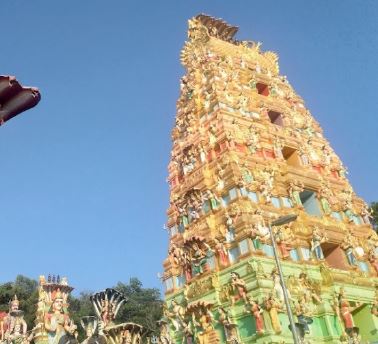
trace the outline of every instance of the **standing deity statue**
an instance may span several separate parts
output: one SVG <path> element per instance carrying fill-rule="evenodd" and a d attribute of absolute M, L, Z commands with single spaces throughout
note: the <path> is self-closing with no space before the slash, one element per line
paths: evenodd
<path fill-rule="evenodd" d="M 245 302 L 247 301 L 247 286 L 245 282 L 240 276 L 237 272 L 233 271 L 232 273 L 231 271 L 231 286 L 232 292 L 231 301 L 233 305 L 236 302 L 241 299 Z"/>
<path fill-rule="evenodd" d="M 260 176 L 259 183 L 260 181 L 259 190 L 261 194 L 264 198 L 266 203 L 269 203 L 271 200 L 274 181 L 274 177 L 276 172 L 274 169 L 265 168 L 260 172 Z"/>
<path fill-rule="evenodd" d="M 273 288 L 272 295 L 274 296 L 275 300 L 281 303 L 281 305 L 284 301 L 284 291 L 282 286 L 277 268 L 276 267 L 272 269 L 271 275 L 273 282 Z M 291 294 L 289 290 L 287 289 L 286 291 L 288 296 L 291 301 L 292 299 Z"/>
<path fill-rule="evenodd" d="M 282 140 L 277 136 L 274 138 L 273 145 L 273 149 L 275 157 L 280 160 L 284 160 L 284 157 L 282 152 L 283 146 Z"/>
<path fill-rule="evenodd" d="M 313 282 L 309 280 L 307 274 L 304 272 L 299 273 L 298 282 L 299 293 L 303 295 L 305 301 L 308 303 L 312 301 L 318 304 L 322 304 L 322 300 L 320 296 L 320 289 L 318 288 L 316 289 L 317 285 Z"/>
<path fill-rule="evenodd" d="M 373 212 L 371 208 L 365 203 L 362 208 L 360 214 L 365 224 L 371 224 L 371 220 L 373 217 Z"/>
<path fill-rule="evenodd" d="M 282 259 L 287 259 L 290 257 L 290 253 L 291 245 L 293 244 L 294 236 L 291 231 L 290 229 L 290 225 L 283 226 L 285 227 L 280 226 L 274 227 L 274 232 L 275 240 L 276 242 L 281 255 Z"/>
<path fill-rule="evenodd" d="M 214 240 L 215 244 L 214 248 L 219 260 L 219 263 L 221 267 L 227 267 L 229 264 L 230 263 L 227 250 L 222 242 L 215 238 Z"/>
<path fill-rule="evenodd" d="M 277 301 L 273 294 L 273 292 L 270 292 L 266 298 L 265 296 L 264 302 L 264 306 L 269 315 L 271 322 L 272 327 L 275 333 L 279 334 L 282 331 L 280 321 L 278 316 L 278 312 L 282 309 L 281 303 Z"/>
<path fill-rule="evenodd" d="M 353 266 L 357 266 L 357 260 L 355 250 L 356 243 L 350 232 L 348 232 L 345 237 L 341 245 L 341 248 L 345 251 L 349 264 Z"/>
<path fill-rule="evenodd" d="M 340 316 L 342 320 L 344 325 L 345 331 L 349 336 L 353 338 L 355 332 L 359 331 L 358 330 L 355 325 L 352 313 L 358 306 L 354 307 L 351 306 L 345 295 L 345 291 L 344 288 L 340 288 L 340 290 L 338 296 L 338 301 Z"/>
<path fill-rule="evenodd" d="M 252 126 L 249 127 L 249 132 L 246 139 L 246 142 L 245 142 L 251 154 L 255 154 L 257 150 L 258 150 L 261 148 L 260 143 L 260 131 L 255 128 Z"/>
<path fill-rule="evenodd" d="M 198 148 L 198 152 L 201 163 L 205 163 L 207 160 L 207 156 L 205 148 L 203 144 L 204 143 L 201 143 Z"/>
<path fill-rule="evenodd" d="M 208 189 L 202 194 L 201 199 L 202 197 L 202 203 L 209 202 L 209 206 L 210 205 L 212 210 L 216 210 L 219 206 L 221 204 L 221 200 L 220 199 L 215 193 Z"/>
<path fill-rule="evenodd" d="M 205 251 L 205 249 L 200 247 L 197 243 L 193 243 L 191 252 L 191 256 L 192 270 L 195 275 L 204 273 L 205 266 L 207 263 L 208 258 L 210 250 L 212 252 L 209 246 L 207 246 L 207 251 Z"/>
<path fill-rule="evenodd" d="M 303 190 L 304 192 L 304 187 L 303 183 L 296 180 L 294 182 L 290 182 L 288 192 L 289 190 L 289 195 L 292 200 L 296 206 L 301 207 L 303 206 L 302 203 L 300 196 L 300 194 Z"/>
<path fill-rule="evenodd" d="M 328 215 L 332 212 L 331 205 L 331 201 L 333 201 L 334 197 L 331 189 L 329 186 L 329 184 L 323 181 L 319 190 L 318 194 L 317 194 L 325 214 Z"/>
<path fill-rule="evenodd" d="M 246 308 L 251 314 L 255 321 L 256 334 L 260 335 L 264 334 L 264 324 L 263 315 L 262 317 L 263 310 L 260 306 L 257 301 L 253 300 L 251 297 L 247 297 L 247 301 Z"/>
<path fill-rule="evenodd" d="M 226 214 L 226 233 L 225 238 L 226 236 L 226 242 L 233 242 L 235 239 L 235 233 L 234 220 L 227 212 Z"/>
<path fill-rule="evenodd" d="M 167 316 L 171 322 L 176 331 L 178 331 L 183 327 L 184 321 L 185 311 L 183 307 L 174 299 L 172 299 L 171 304 L 171 308 L 166 312 Z"/>
<path fill-rule="evenodd" d="M 305 296 L 302 296 L 298 301 L 297 306 L 296 304 L 295 311 L 297 316 L 298 322 L 302 327 L 304 331 L 305 335 L 310 333 L 310 329 L 309 325 L 314 321 L 311 317 L 311 311 L 307 300 L 306 302 Z"/>
<path fill-rule="evenodd" d="M 324 260 L 324 255 L 321 246 L 321 244 L 327 240 L 327 238 L 326 234 L 321 232 L 319 228 L 316 226 L 313 227 L 311 242 L 311 250 L 314 254 L 317 260 Z"/>
<path fill-rule="evenodd" d="M 268 227 L 265 225 L 265 221 L 261 209 L 257 209 L 252 217 L 252 219 L 253 223 L 249 231 L 249 235 L 251 238 L 253 242 L 255 249 L 259 250 L 262 249 L 262 245 L 268 243 L 270 239 L 270 235 Z"/>
<path fill-rule="evenodd" d="M 310 164 L 309 157 L 306 145 L 300 145 L 298 148 L 298 153 L 302 163 L 302 165 L 307 166 Z"/>

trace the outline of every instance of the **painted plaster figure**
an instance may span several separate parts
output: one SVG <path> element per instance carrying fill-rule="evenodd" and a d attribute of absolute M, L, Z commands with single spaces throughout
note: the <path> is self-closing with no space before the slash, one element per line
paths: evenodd
<path fill-rule="evenodd" d="M 348 232 L 345 237 L 343 242 L 341 245 L 341 246 L 344 250 L 346 254 L 349 264 L 353 266 L 357 266 L 357 261 L 356 256 L 354 251 L 355 247 L 355 242 L 350 233 L 351 232 Z"/>
<path fill-rule="evenodd" d="M 220 262 L 221 267 L 226 267 L 228 266 L 230 262 L 229 261 L 228 253 L 223 243 L 217 239 L 215 237 L 214 242 L 215 240 L 215 244 L 214 248 L 217 255 L 219 259 L 219 264 Z"/>
<path fill-rule="evenodd" d="M 276 242 L 281 255 L 282 259 L 288 259 L 290 256 L 290 246 L 289 242 L 293 243 L 293 235 L 292 235 L 290 230 L 290 226 L 287 226 L 283 227 L 279 226 L 274 228 L 274 233 Z"/>
<path fill-rule="evenodd" d="M 327 240 L 327 238 L 325 234 L 321 232 L 319 228 L 316 226 L 313 227 L 311 242 L 311 250 L 314 254 L 317 260 L 324 260 L 324 255 L 321 246 L 321 244 Z"/>
<path fill-rule="evenodd" d="M 351 307 L 349 302 L 346 298 L 345 296 L 345 292 L 343 288 L 341 288 L 338 297 L 340 311 L 340 315 L 343 321 L 345 329 L 347 333 L 352 331 L 355 326 L 353 317 L 351 311 L 352 313 L 352 307 Z"/>
<path fill-rule="evenodd" d="M 310 309 L 306 300 L 304 296 L 302 296 L 298 301 L 298 302 L 295 309 L 298 320 L 298 323 L 302 325 L 305 333 L 308 334 L 310 333 L 310 329 L 309 326 L 313 321 L 311 317 L 311 313 Z"/>
<path fill-rule="evenodd" d="M 247 307 L 246 307 L 251 313 L 255 321 L 256 332 L 258 335 L 262 335 L 265 331 L 264 330 L 264 324 L 263 315 L 262 317 L 263 310 L 260 306 L 257 301 L 253 300 L 250 296 L 247 299 Z"/>
<path fill-rule="evenodd" d="M 241 299 L 245 302 L 247 301 L 247 287 L 245 282 L 240 276 L 237 272 L 233 271 L 232 273 L 231 271 L 231 287 L 233 292 L 232 299 L 231 299 L 233 304 L 237 301 Z"/>
<path fill-rule="evenodd" d="M 282 330 L 280 322 L 278 315 L 278 313 L 281 309 L 281 305 L 275 298 L 272 292 L 270 292 L 268 296 L 265 298 L 264 302 L 264 306 L 268 313 L 271 321 L 272 327 L 275 333 L 279 334 Z"/>
<path fill-rule="evenodd" d="M 185 310 L 184 309 L 174 298 L 171 302 L 171 307 L 169 311 L 167 311 L 167 315 L 168 317 L 171 321 L 176 331 L 178 331 L 182 328 L 184 321 Z"/>
<path fill-rule="evenodd" d="M 300 196 L 300 194 L 303 190 L 304 192 L 304 184 L 296 180 L 294 182 L 290 182 L 289 187 L 289 194 L 291 198 L 296 206 L 302 207 L 302 202 Z"/>

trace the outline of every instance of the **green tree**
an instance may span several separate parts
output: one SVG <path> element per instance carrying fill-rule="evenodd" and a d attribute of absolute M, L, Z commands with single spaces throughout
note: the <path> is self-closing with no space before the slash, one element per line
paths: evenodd
<path fill-rule="evenodd" d="M 38 301 L 38 291 L 37 289 L 38 285 L 37 281 L 21 275 L 18 275 L 14 282 L 8 282 L 0 285 L 0 311 L 8 312 L 9 308 L 9 303 L 13 298 L 15 294 L 20 302 L 20 309 L 24 311 L 24 317 L 29 329 L 34 326 L 34 322 L 36 309 L 36 305 Z"/>
<path fill-rule="evenodd" d="M 372 202 L 370 205 L 370 206 L 372 213 L 372 223 L 375 230 L 378 231 L 378 202 Z"/>
<path fill-rule="evenodd" d="M 155 288 L 143 288 L 141 281 L 136 278 L 131 278 L 128 285 L 120 282 L 114 287 L 126 296 L 127 300 L 125 306 L 121 308 L 118 317 L 120 322 L 132 322 L 137 323 L 152 330 L 156 330 L 156 323 L 162 316 L 162 309 L 163 303 L 160 296 L 160 291 Z"/>

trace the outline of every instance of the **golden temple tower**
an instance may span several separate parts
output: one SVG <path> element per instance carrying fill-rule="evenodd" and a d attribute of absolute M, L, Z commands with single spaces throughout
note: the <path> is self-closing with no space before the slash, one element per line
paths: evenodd
<path fill-rule="evenodd" d="M 278 57 L 273 51 L 262 52 L 260 43 L 234 40 L 238 28 L 203 14 L 189 20 L 188 40 L 182 51 L 181 60 L 187 72 L 181 80 L 175 127 L 172 132 L 173 147 L 169 168 L 170 202 L 167 225 L 170 236 L 168 257 L 164 262 L 164 281 L 166 292 L 166 316 L 173 343 L 293 343 L 283 299 L 283 291 L 277 275 L 268 227 L 273 220 L 288 214 L 297 214 L 297 221 L 273 229 L 290 298 L 290 306 L 295 316 L 303 342 L 318 343 L 378 342 L 378 250 L 378 239 L 369 222 L 369 211 L 365 202 L 355 194 L 345 175 L 343 164 L 330 146 L 317 122 L 285 77 L 279 74 Z"/>

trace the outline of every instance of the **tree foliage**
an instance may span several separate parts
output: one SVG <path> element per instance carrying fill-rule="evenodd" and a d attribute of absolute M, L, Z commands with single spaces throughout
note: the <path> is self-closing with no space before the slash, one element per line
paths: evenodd
<path fill-rule="evenodd" d="M 36 305 L 38 301 L 38 285 L 37 281 L 21 275 L 18 275 L 14 282 L 8 282 L 0 285 L 0 311 L 4 312 L 8 312 L 9 308 L 9 301 L 16 295 L 20 302 L 19 308 L 26 312 L 24 317 L 28 325 L 28 328 L 32 328 L 34 326 L 34 322 L 36 309 Z"/>
<path fill-rule="evenodd" d="M 154 288 L 144 288 L 140 280 L 136 278 L 131 278 L 128 284 L 120 282 L 114 287 L 116 289 L 125 295 L 127 299 L 126 303 L 120 310 L 116 320 L 117 323 L 128 322 L 133 322 L 149 328 L 153 330 L 156 329 L 156 321 L 162 317 L 162 302 L 159 290 Z M 20 302 L 20 309 L 25 312 L 25 319 L 30 330 L 34 325 L 36 307 L 38 300 L 38 282 L 22 275 L 18 275 L 14 282 L 7 282 L 0 285 L 0 312 L 8 312 L 9 308 L 9 302 L 16 294 Z M 80 318 L 84 316 L 95 315 L 90 299 L 91 292 L 83 292 L 77 297 L 71 296 L 69 300 L 70 306 L 70 315 L 78 327 L 80 338 L 83 334 L 80 325 Z"/>
<path fill-rule="evenodd" d="M 373 226 L 376 231 L 378 231 L 378 202 L 372 202 L 370 205 L 370 206 L 372 213 L 372 220 Z"/>

